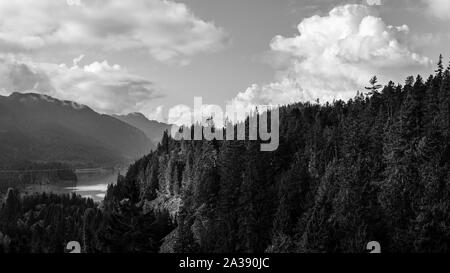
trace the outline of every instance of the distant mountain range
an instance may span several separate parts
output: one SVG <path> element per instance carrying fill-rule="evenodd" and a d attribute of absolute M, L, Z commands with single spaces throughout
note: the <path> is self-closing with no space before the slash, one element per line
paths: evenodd
<path fill-rule="evenodd" d="M 114 115 L 112 116 L 130 125 L 139 129 L 144 132 L 147 137 L 154 143 L 159 143 L 163 135 L 164 131 L 171 129 L 171 125 L 152 120 L 147 119 L 143 114 L 139 113 L 132 113 L 127 115 Z"/>
<path fill-rule="evenodd" d="M 127 163 L 146 154 L 156 146 L 154 141 L 162 135 L 163 124 L 147 120 L 143 115 L 136 120 L 132 118 L 135 114 L 123 117 L 114 117 L 97 113 L 87 106 L 70 101 L 63 101 L 44 95 L 32 93 L 14 93 L 7 97 L 0 95 L 0 166 L 4 167 L 20 161 L 49 162 L 60 162 L 67 163 L 73 166 L 108 166 L 123 163 Z M 156 129 L 152 129 L 154 124 Z"/>

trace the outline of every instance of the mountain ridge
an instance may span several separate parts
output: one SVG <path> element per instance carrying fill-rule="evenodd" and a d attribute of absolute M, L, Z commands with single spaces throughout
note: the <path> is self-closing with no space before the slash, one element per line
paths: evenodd
<path fill-rule="evenodd" d="M 116 164 L 130 162 L 149 152 L 154 146 L 142 131 L 130 125 L 111 116 L 98 113 L 87 106 L 71 101 L 57 99 L 50 96 L 36 93 L 13 93 L 8 96 L 0 96 L 0 154 L 0 164 L 11 160 L 58 161 L 78 166 L 86 166 L 102 164 Z"/>
<path fill-rule="evenodd" d="M 148 119 L 146 116 L 139 112 L 133 112 L 135 113 L 130 113 L 126 115 L 112 115 L 113 117 L 134 127 L 144 132 L 147 137 L 155 144 L 157 144 L 161 141 L 164 131 L 171 129 L 171 125 L 161 122 L 153 120 Z"/>

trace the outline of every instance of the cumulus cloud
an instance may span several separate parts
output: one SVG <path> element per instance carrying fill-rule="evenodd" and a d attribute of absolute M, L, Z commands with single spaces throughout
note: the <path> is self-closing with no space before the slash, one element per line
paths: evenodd
<path fill-rule="evenodd" d="M 25 59 L 21 59 L 11 56 L 2 56 L 0 60 L 0 93 L 7 95 L 13 92 L 35 92 L 66 100 L 70 100 L 87 105 L 100 112 L 109 114 L 116 113 L 124 113 L 140 111 L 149 111 L 149 106 L 158 95 L 155 92 L 155 84 L 141 77 L 131 74 L 119 65 L 110 65 L 107 61 L 95 62 L 83 66 L 79 66 L 82 56 L 73 60 L 73 65 L 46 63 L 38 63 Z"/>
<path fill-rule="evenodd" d="M 298 101 L 313 101 L 317 99 L 324 101 L 330 101 L 334 99 L 347 99 L 355 95 L 357 90 L 362 89 L 374 74 L 383 80 L 388 80 L 403 77 L 399 73 L 406 68 L 411 69 L 424 67 L 430 64 L 430 60 L 411 50 L 408 44 L 409 27 L 405 25 L 399 26 L 389 26 L 378 15 L 374 8 L 364 5 L 345 5 L 336 7 L 325 16 L 314 16 L 304 19 L 298 26 L 299 34 L 293 37 L 275 36 L 271 42 L 271 51 L 289 56 L 286 68 L 278 73 L 278 81 L 267 85 L 253 85 L 232 100 L 232 104 L 242 107 L 251 107 L 259 104 L 272 105 L 286 104 Z"/>
<path fill-rule="evenodd" d="M 450 1 L 446 0 L 421 0 L 424 2 L 428 5 L 428 9 L 431 14 L 441 19 L 450 19 Z"/>
<path fill-rule="evenodd" d="M 192 108 L 186 105 L 180 104 L 179 105 L 173 106 L 169 111 L 168 117 L 168 121 L 166 121 L 170 124 L 173 124 L 181 126 L 185 125 L 189 125 L 193 123 L 193 117 Z"/>
<path fill-rule="evenodd" d="M 84 1 L 80 0 L 61 1 L 49 0 L 17 0 L 13 1 L 0 1 L 0 49 L 4 51 L 23 52 L 50 49 L 60 46 L 66 50 L 71 47 L 78 48 L 91 48 L 111 50 L 142 49 L 158 60 L 170 62 L 187 63 L 191 56 L 201 52 L 218 50 L 226 44 L 227 37 L 223 30 L 210 22 L 206 22 L 196 17 L 184 4 L 166 0 L 135 0 L 131 1 L 109 0 Z"/>
<path fill-rule="evenodd" d="M 164 106 L 162 105 L 160 105 L 153 109 L 149 108 L 150 109 L 144 109 L 140 111 L 146 115 L 148 119 L 153 120 L 155 120 L 161 122 L 166 122 L 166 118 L 164 116 Z"/>

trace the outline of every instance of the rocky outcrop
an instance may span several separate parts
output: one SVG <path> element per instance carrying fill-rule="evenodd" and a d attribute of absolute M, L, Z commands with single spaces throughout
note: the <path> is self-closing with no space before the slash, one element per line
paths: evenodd
<path fill-rule="evenodd" d="M 180 196 L 173 196 L 169 195 L 159 194 L 157 198 L 155 199 L 150 201 L 146 200 L 144 202 L 143 209 L 144 213 L 147 213 L 151 211 L 158 212 L 162 212 L 167 211 L 169 214 L 172 220 L 175 221 L 179 211 L 180 205 L 181 207 L 182 200 Z"/>
<path fill-rule="evenodd" d="M 160 248 L 159 254 L 160 253 L 175 253 L 175 247 L 177 243 L 178 228 L 176 228 L 168 235 L 163 239 L 163 242 Z"/>

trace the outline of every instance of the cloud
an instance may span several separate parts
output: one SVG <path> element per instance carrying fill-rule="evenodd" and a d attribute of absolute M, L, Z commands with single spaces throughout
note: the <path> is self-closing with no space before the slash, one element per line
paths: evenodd
<path fill-rule="evenodd" d="M 378 6 L 383 5 L 383 1 L 381 0 L 365 0 L 366 4 L 370 6 Z"/>
<path fill-rule="evenodd" d="M 448 0 L 423 0 L 427 5 L 428 6 L 428 10 L 430 13 L 438 18 L 443 19 L 450 19 L 450 1 Z"/>
<path fill-rule="evenodd" d="M 194 101 L 194 107 L 187 106 L 182 104 L 176 105 L 170 108 L 168 112 L 168 123 L 180 126 L 186 125 L 190 125 L 194 123 L 201 123 L 205 125 L 212 119 L 216 127 L 223 127 L 227 109 L 223 109 L 220 105 L 204 104 L 201 97 L 196 97 Z M 244 116 L 239 116 L 240 120 L 246 117 Z"/>
<path fill-rule="evenodd" d="M 271 52 L 285 56 L 281 60 L 287 60 L 283 70 L 278 71 L 278 81 L 265 85 L 254 85 L 239 94 L 230 102 L 239 107 L 248 107 L 260 104 L 273 105 L 285 104 L 300 101 L 313 101 L 318 98 L 322 101 L 330 101 L 334 99 L 347 99 L 354 96 L 357 90 L 362 89 L 373 75 L 377 75 L 382 80 L 401 80 L 402 73 L 407 67 L 409 71 L 422 68 L 430 64 L 430 60 L 411 50 L 408 41 L 409 30 L 408 26 L 389 26 L 377 14 L 374 8 L 364 5 L 344 5 L 332 9 L 327 16 L 314 16 L 304 19 L 298 26 L 299 34 L 293 37 L 275 36 L 270 44 Z"/>
<path fill-rule="evenodd" d="M 186 105 L 179 104 L 174 106 L 169 109 L 168 120 L 167 119 L 168 124 L 173 124 L 181 126 L 185 125 L 189 125 L 193 123 L 192 108 Z"/>
<path fill-rule="evenodd" d="M 96 62 L 83 66 L 79 66 L 82 56 L 73 60 L 73 65 L 46 63 L 37 63 L 32 61 L 11 56 L 2 56 L 0 60 L 0 93 L 7 95 L 13 92 L 35 92 L 61 99 L 75 101 L 89 106 L 95 110 L 106 114 L 119 113 L 124 113 L 140 111 L 148 111 L 153 100 L 158 97 L 154 83 L 136 75 L 131 74 L 119 65 L 111 65 L 106 61 Z"/>
<path fill-rule="evenodd" d="M 184 4 L 166 0 L 135 0 L 131 1 L 111 0 L 82 1 L 78 0 L 63 1 L 47 0 L 16 0 L 14 1 L 0 1 L 0 49 L 4 52 L 30 52 L 48 50 L 53 50 L 58 47 L 65 51 L 69 48 L 86 49 L 90 48 L 110 50 L 121 50 L 140 49 L 145 50 L 156 59 L 161 61 L 184 64 L 188 63 L 192 56 L 199 53 L 220 50 L 227 42 L 227 36 L 223 30 L 217 27 L 211 22 L 206 22 L 196 17 Z"/>
<path fill-rule="evenodd" d="M 164 111 L 164 106 L 162 105 L 160 105 L 153 109 L 143 109 L 140 111 L 146 115 L 148 119 L 153 120 L 155 120 L 161 122 L 166 122 L 166 117 L 165 119 L 164 114 L 163 109 Z"/>
<path fill-rule="evenodd" d="M 235 109 L 239 111 L 243 114 L 238 115 L 238 119 L 241 120 L 246 116 L 248 112 L 257 106 L 266 105 L 283 105 L 298 101 L 307 101 L 311 99 L 311 94 L 300 86 L 298 83 L 294 82 L 287 78 L 279 80 L 281 81 L 259 86 L 261 85 L 254 84 L 248 88 L 243 92 L 239 93 L 229 104 Z"/>

